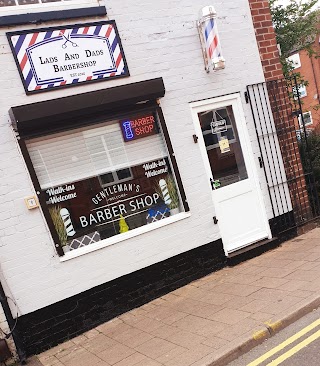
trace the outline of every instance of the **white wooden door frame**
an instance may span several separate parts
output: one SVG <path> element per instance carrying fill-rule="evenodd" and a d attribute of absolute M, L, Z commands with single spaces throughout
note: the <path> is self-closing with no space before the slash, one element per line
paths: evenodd
<path fill-rule="evenodd" d="M 266 209 L 261 190 L 256 166 L 254 160 L 254 156 L 250 140 L 249 134 L 247 129 L 241 100 L 240 93 L 227 95 L 190 103 L 191 110 L 195 131 L 198 138 L 198 144 L 205 168 L 205 174 L 207 175 L 208 189 L 211 193 L 212 190 L 210 182 L 210 178 L 212 178 L 212 172 L 208 157 L 206 148 L 198 116 L 198 113 L 211 109 L 217 109 L 232 105 L 236 121 L 240 143 L 245 160 L 248 176 L 251 179 L 255 189 L 261 209 L 262 219 L 265 224 L 265 228 L 268 238 L 271 238 L 272 236 L 266 213 Z M 225 255 L 229 254 L 224 244 Z M 215 202 L 213 196 L 212 198 L 215 206 Z M 241 247 L 243 247 L 251 244 L 248 244 Z M 237 250 L 242 248 L 238 247 Z"/>

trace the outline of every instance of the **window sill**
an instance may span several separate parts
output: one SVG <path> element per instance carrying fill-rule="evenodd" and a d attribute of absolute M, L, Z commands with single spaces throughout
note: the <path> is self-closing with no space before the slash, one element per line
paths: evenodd
<path fill-rule="evenodd" d="M 112 237 L 87 246 L 85 247 L 68 252 L 63 256 L 59 258 L 60 262 L 64 262 L 103 248 L 113 245 L 126 240 L 137 236 L 154 230 L 168 225 L 187 218 L 191 216 L 191 212 L 183 212 L 162 220 L 152 224 L 146 225 L 128 232 L 121 234 L 116 235 Z"/>
<path fill-rule="evenodd" d="M 105 6 L 91 6 L 85 7 L 85 6 L 80 8 L 59 10 L 50 10 L 39 12 L 34 12 L 24 13 L 12 15 L 0 15 L 0 27 L 27 24 L 37 24 L 48 21 L 63 20 L 79 18 L 83 18 L 101 16 L 105 16 L 107 13 Z"/>

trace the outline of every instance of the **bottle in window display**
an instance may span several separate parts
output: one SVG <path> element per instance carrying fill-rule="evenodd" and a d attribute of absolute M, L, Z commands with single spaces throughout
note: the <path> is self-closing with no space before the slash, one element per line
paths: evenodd
<path fill-rule="evenodd" d="M 119 233 L 123 233 L 129 231 L 129 227 L 126 222 L 124 217 L 121 215 L 120 214 L 119 227 Z"/>

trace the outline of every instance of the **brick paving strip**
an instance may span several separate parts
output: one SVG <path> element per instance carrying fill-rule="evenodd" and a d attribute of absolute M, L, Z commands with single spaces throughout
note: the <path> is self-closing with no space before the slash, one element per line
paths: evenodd
<path fill-rule="evenodd" d="M 165 366 L 213 366 L 223 365 L 250 349 L 266 338 L 320 305 L 320 227 L 289 241 L 271 251 L 231 268 L 226 268 L 211 274 L 101 325 L 90 331 L 29 359 L 28 365 L 35 366 Z"/>

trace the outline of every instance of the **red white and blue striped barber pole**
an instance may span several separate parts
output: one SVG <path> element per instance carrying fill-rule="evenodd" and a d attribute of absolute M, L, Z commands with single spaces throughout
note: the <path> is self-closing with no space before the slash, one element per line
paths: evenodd
<path fill-rule="evenodd" d="M 221 46 L 217 26 L 217 14 L 213 6 L 207 6 L 202 8 L 200 12 L 200 18 L 198 22 L 198 28 L 203 50 L 206 67 L 207 72 L 211 71 L 210 70 L 210 65 L 212 65 L 214 71 L 220 70 L 225 68 L 225 60 L 222 55 Z"/>

